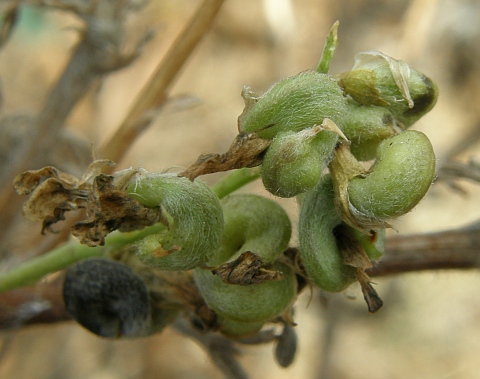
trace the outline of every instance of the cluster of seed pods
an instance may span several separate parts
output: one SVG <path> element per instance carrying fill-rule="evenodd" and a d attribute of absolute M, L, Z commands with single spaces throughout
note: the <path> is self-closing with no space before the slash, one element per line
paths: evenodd
<path fill-rule="evenodd" d="M 336 231 L 341 227 L 347 227 L 372 261 L 381 257 L 384 231 L 389 221 L 407 213 L 422 199 L 432 183 L 435 172 L 435 156 L 429 140 L 422 132 L 407 129 L 435 105 L 438 89 L 429 78 L 405 64 L 377 52 L 359 53 L 352 71 L 337 75 L 314 71 L 303 72 L 274 84 L 264 95 L 257 97 L 249 90 L 244 91 L 246 107 L 238 122 L 239 130 L 271 141 L 262 162 L 262 181 L 269 192 L 278 197 L 297 197 L 300 205 L 298 232 L 299 252 L 308 280 L 323 291 L 341 292 L 356 280 L 356 269 L 345 263 Z M 213 191 L 199 180 L 192 181 L 174 174 L 142 173 L 133 178 L 127 189 L 128 193 L 147 207 L 160 207 L 166 228 L 161 234 L 151 235 L 135 243 L 132 251 L 147 266 L 162 270 L 193 270 L 193 278 L 206 304 L 216 313 L 220 331 L 228 336 L 245 337 L 257 332 L 267 322 L 287 313 L 297 297 L 297 278 L 292 268 L 279 259 L 289 243 L 292 229 L 288 215 L 277 202 L 258 195 L 231 195 L 220 201 Z M 89 302 L 99 313 L 98 324 L 77 316 L 77 320 L 92 331 L 108 337 L 122 335 L 133 336 L 144 335 L 159 329 L 152 326 L 146 291 L 134 272 L 112 266 L 119 274 L 103 277 L 96 274 L 96 269 L 89 271 L 87 281 L 121 280 L 131 276 L 131 286 L 92 285 L 92 299 L 88 299 L 88 285 L 75 296 L 76 280 L 87 268 L 75 265 L 67 275 L 65 283 L 65 300 L 69 311 L 76 316 L 79 309 Z M 269 269 L 279 272 L 281 279 L 246 285 L 227 284 L 210 269 L 236 259 L 244 252 L 254 252 Z M 144 305 L 130 306 L 131 312 L 121 312 L 122 306 L 102 308 L 110 290 L 118 298 L 130 288 L 139 296 L 129 296 L 130 300 L 140 300 Z M 364 169 L 360 161 L 372 161 L 369 170 Z M 375 241 L 366 237 L 373 233 L 378 237 Z M 104 320 L 109 326 L 100 325 Z"/>

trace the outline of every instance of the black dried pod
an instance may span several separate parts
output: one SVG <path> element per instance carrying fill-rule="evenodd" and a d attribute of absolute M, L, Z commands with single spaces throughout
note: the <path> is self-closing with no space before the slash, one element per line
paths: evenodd
<path fill-rule="evenodd" d="M 281 334 L 278 338 L 277 344 L 275 348 L 275 358 L 277 362 L 280 366 L 285 368 L 290 366 L 293 362 L 295 358 L 297 350 L 298 340 L 296 332 L 293 326 L 287 323 L 284 323 L 284 328 Z"/>
<path fill-rule="evenodd" d="M 113 260 L 101 258 L 92 258 L 76 264 L 67 271 L 64 282 L 63 291 L 63 297 L 67 311 L 74 317 L 77 322 L 92 332 L 100 336 L 110 338 L 143 336 L 149 323 L 150 307 L 147 286 L 139 275 L 129 267 Z"/>

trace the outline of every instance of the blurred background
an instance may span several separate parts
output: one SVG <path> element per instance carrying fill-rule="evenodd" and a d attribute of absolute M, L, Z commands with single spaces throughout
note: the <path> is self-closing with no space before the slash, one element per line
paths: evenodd
<path fill-rule="evenodd" d="M 151 171 L 189 167 L 201 153 L 226 151 L 237 132 L 236 120 L 243 108 L 241 90 L 245 84 L 260 94 L 277 80 L 316 66 L 327 33 L 334 22 L 339 19 L 339 44 L 331 70 L 332 74 L 352 68 L 355 52 L 377 50 L 408 63 L 434 79 L 439 84 L 440 96 L 436 107 L 413 127 L 429 135 L 437 154 L 439 166 L 453 159 L 467 161 L 480 156 L 480 3 L 476 0 L 302 0 L 226 0 L 212 27 L 179 74 L 170 92 L 170 98 L 155 117 L 149 129 L 136 140 L 117 168 L 142 167 Z M 297 358 L 291 367 L 283 370 L 275 364 L 271 346 L 244 346 L 240 360 L 252 378 L 353 379 L 408 379 L 480 378 L 480 272 L 455 270 L 405 274 L 376 280 L 377 289 L 384 301 L 383 309 L 374 315 L 368 313 L 359 288 L 353 288 L 345 295 L 322 297 L 315 291 L 306 290 L 299 299 L 295 315 L 299 344 Z M 140 340 L 106 341 L 89 333 L 76 324 L 66 323 L 0 332 L 0 378 L 132 379 L 137 378 L 222 378 L 221 374 L 195 342 L 168 328 L 160 335 Z M 143 47 L 140 57 L 128 66 L 105 77 L 85 96 L 68 119 L 66 139 L 72 143 L 55 143 L 34 163 L 40 167 L 49 163 L 80 176 L 91 160 L 93 151 L 112 135 L 161 58 L 201 3 L 197 0 L 152 0 L 128 18 L 126 43 L 134 44 L 148 30 L 154 30 L 154 37 Z M 15 122 L 1 122 L 0 127 L 2 172 L 12 161 L 12 149 L 29 135 L 29 118 L 41 109 L 51 88 L 61 73 L 77 40 L 81 22 L 71 14 L 34 5 L 22 6 L 17 27 L 0 51 L 1 116 L 15 118 Z M 420 233 L 461 227 L 479 218 L 480 190 L 478 183 L 460 182 L 461 191 L 439 181 L 415 210 L 395 223 L 398 234 Z M 5 270 L 34 255 L 34 247 L 41 245 L 40 224 L 23 220 L 20 209 L 3 230 L 0 270 Z M 294 220 L 297 212 L 295 200 L 280 200 Z M 241 190 L 271 197 L 256 182 Z M 202 178 L 212 184 L 222 176 L 215 174 Z"/>

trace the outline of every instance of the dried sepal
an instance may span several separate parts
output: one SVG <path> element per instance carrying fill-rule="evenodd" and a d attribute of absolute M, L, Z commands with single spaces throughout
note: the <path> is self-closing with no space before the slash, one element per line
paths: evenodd
<path fill-rule="evenodd" d="M 297 283 L 295 274 L 289 267 L 281 263 L 277 262 L 273 265 L 272 269 L 282 273 L 283 279 L 279 280 L 270 280 L 257 284 L 253 284 L 246 286 L 227 284 L 217 275 L 213 275 L 211 271 L 199 268 L 195 269 L 194 274 L 195 281 L 200 292 L 208 306 L 219 315 L 230 320 L 249 323 L 266 322 L 280 315 L 288 308 L 292 305 L 296 298 L 297 292 Z"/>
<path fill-rule="evenodd" d="M 281 272 L 263 267 L 263 260 L 258 255 L 248 251 L 246 251 L 233 261 L 225 263 L 212 270 L 212 273 L 219 276 L 225 283 L 245 286 L 255 284 L 259 284 L 266 281 L 283 279 L 283 274 Z"/>

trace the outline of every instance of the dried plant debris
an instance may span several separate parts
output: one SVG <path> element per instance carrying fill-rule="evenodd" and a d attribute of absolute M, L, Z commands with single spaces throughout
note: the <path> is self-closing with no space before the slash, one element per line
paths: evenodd
<path fill-rule="evenodd" d="M 334 233 L 339 247 L 342 253 L 345 264 L 355 267 L 357 279 L 359 283 L 370 313 L 375 313 L 383 306 L 383 302 L 373 287 L 369 276 L 365 272 L 365 270 L 371 268 L 373 266 L 371 261 L 362 245 L 354 236 L 351 231 L 346 225 L 343 224 L 335 228 Z"/>
<path fill-rule="evenodd" d="M 284 278 L 281 272 L 267 269 L 262 267 L 263 261 L 259 256 L 254 253 L 248 251 L 243 253 L 235 260 L 221 265 L 217 268 L 212 270 L 212 273 L 219 276 L 225 283 L 245 286 L 254 284 L 258 284 L 272 280 L 280 280 Z"/>
<path fill-rule="evenodd" d="M 188 169 L 178 175 L 186 177 L 193 181 L 197 176 L 208 174 L 242 168 L 259 166 L 262 162 L 263 158 L 263 154 L 270 144 L 270 140 L 259 138 L 256 133 L 244 133 L 240 132 L 236 137 L 227 152 L 222 154 L 214 153 L 204 154 L 200 155 L 196 162 L 191 165 Z"/>
<path fill-rule="evenodd" d="M 152 225 L 160 221 L 161 217 L 161 212 L 159 207 L 155 208 L 147 208 L 138 201 L 129 196 L 126 192 L 119 190 L 113 183 L 115 178 L 109 175 L 101 174 L 95 178 L 92 190 L 89 195 L 86 207 L 88 218 L 86 221 L 81 221 L 74 224 L 72 234 L 78 238 L 82 244 L 90 246 L 104 245 L 106 235 L 115 230 L 126 232 L 143 228 L 143 227 Z"/>
<path fill-rule="evenodd" d="M 50 166 L 37 170 L 27 171 L 17 176 L 14 181 L 14 187 L 16 192 L 21 195 L 31 195 L 23 207 L 23 213 L 30 221 L 43 221 L 42 234 L 47 230 L 52 231 L 51 226 L 57 222 L 65 219 L 65 212 L 80 209 L 86 209 L 88 219 L 75 224 L 73 228 L 73 234 L 79 238 L 83 244 L 90 246 L 104 245 L 105 236 L 113 230 L 129 231 L 155 224 L 161 220 L 161 213 L 159 208 L 147 208 L 123 191 L 124 186 L 135 174 L 138 170 L 130 169 L 121 171 L 112 176 L 101 174 L 102 168 L 115 165 L 110 160 L 95 160 L 87 169 L 81 179 Z"/>
<path fill-rule="evenodd" d="M 360 268 L 357 268 L 357 278 L 360 284 L 363 295 L 368 307 L 369 313 L 376 313 L 383 305 L 383 300 L 379 296 L 372 284 L 370 277 L 366 274 L 364 270 Z"/>
<path fill-rule="evenodd" d="M 30 195 L 30 197 L 25 203 L 23 207 L 23 212 L 26 217 L 33 221 L 43 221 L 42 235 L 47 230 L 51 230 L 51 225 L 65 218 L 64 216 L 65 212 L 86 207 L 86 202 L 92 185 L 92 181 L 103 162 L 96 161 L 90 165 L 83 177 L 79 179 L 72 175 L 60 171 L 54 167 L 49 166 L 38 170 L 27 171 L 17 176 L 14 181 L 14 188 L 17 194 L 22 195 Z"/>

